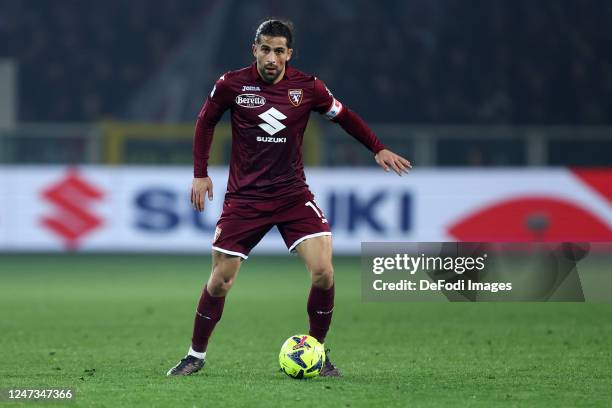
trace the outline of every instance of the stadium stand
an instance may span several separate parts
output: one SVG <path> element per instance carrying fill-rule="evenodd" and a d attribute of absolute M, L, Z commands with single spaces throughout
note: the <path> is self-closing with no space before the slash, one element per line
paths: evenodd
<path fill-rule="evenodd" d="M 345 3 L 316 0 L 311 2 L 233 1 L 222 35 L 223 42 L 215 48 L 213 66 L 206 76 L 208 82 L 224 71 L 250 62 L 248 43 L 259 18 L 274 10 L 275 14 L 290 16 L 297 25 L 296 66 L 320 75 L 338 96 L 347 101 L 368 120 L 378 122 L 552 124 L 609 124 L 612 107 L 612 32 L 604 27 L 612 18 L 612 4 L 604 1 L 567 2 L 543 1 L 535 3 L 525 0 L 484 2 L 478 7 L 466 7 L 461 0 L 422 0 L 385 2 L 385 8 L 376 2 L 359 1 L 349 8 Z M 19 120 L 24 121 L 84 121 L 106 117 L 125 118 L 125 104 L 150 76 L 161 69 L 171 54 L 187 40 L 192 29 L 203 21 L 211 3 L 195 1 L 168 2 L 157 0 L 78 2 L 43 0 L 36 3 L 0 1 L 0 57 L 14 57 L 19 65 Z M 181 120 L 193 119 L 190 105 Z M 196 92 L 204 95 L 205 91 L 198 86 Z"/>

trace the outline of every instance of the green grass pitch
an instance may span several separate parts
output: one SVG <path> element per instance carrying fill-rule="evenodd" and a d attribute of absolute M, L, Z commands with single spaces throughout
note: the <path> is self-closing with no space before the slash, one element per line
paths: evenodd
<path fill-rule="evenodd" d="M 291 334 L 308 331 L 305 306 L 310 280 L 297 257 L 252 257 L 244 265 L 227 300 L 224 315 L 209 345 L 207 365 L 201 374 L 184 378 L 166 378 L 165 371 L 183 356 L 189 346 L 194 310 L 202 286 L 209 273 L 210 258 L 203 256 L 109 255 L 0 255 L 0 388 L 70 387 L 76 390 L 76 401 L 69 406 L 116 407 L 306 406 L 344 407 L 467 406 L 483 407 L 568 406 L 612 406 L 612 304 L 526 303 L 362 303 L 360 295 L 359 258 L 335 258 L 337 294 L 334 322 L 328 340 L 334 362 L 343 370 L 344 377 L 296 381 L 279 372 L 277 357 L 281 343 Z"/>

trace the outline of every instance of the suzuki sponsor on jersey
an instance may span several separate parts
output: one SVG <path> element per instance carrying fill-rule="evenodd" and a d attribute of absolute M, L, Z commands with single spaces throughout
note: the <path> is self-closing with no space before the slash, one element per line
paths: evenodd
<path fill-rule="evenodd" d="M 263 106 L 266 104 L 266 99 L 262 96 L 254 94 L 241 94 L 236 96 L 235 101 L 237 105 L 247 108 L 255 108 Z"/>
<path fill-rule="evenodd" d="M 286 143 L 286 141 L 287 139 L 283 137 L 284 138 L 268 137 L 263 137 L 259 136 L 255 139 L 259 142 L 270 143 Z"/>

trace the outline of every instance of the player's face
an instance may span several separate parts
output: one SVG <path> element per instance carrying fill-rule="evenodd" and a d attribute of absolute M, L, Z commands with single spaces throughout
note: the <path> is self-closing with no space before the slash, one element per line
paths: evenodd
<path fill-rule="evenodd" d="M 259 43 L 253 44 L 253 55 L 255 56 L 259 73 L 263 80 L 269 83 L 275 84 L 281 80 L 285 72 L 286 62 L 290 60 L 293 50 L 287 47 L 286 37 L 276 37 L 261 35 Z"/>

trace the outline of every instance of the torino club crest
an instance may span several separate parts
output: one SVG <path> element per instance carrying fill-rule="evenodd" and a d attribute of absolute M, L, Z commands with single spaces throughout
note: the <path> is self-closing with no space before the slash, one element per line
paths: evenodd
<path fill-rule="evenodd" d="M 301 89 L 289 89 L 288 92 L 288 98 L 292 105 L 296 107 L 300 105 L 302 101 L 303 97 L 303 90 Z"/>

